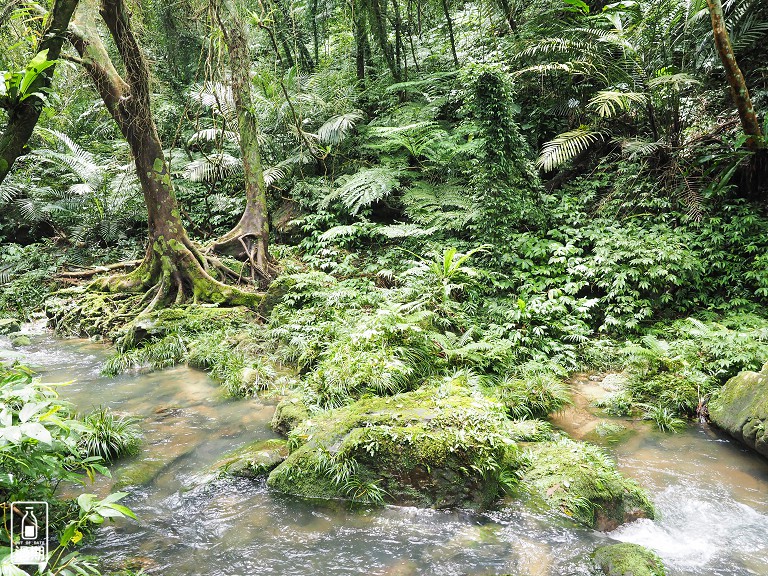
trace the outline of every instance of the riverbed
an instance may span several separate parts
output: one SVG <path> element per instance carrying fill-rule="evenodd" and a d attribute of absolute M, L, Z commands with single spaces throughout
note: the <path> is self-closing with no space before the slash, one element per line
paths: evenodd
<path fill-rule="evenodd" d="M 692 425 L 679 434 L 661 434 L 648 424 L 628 423 L 633 432 L 620 442 L 606 444 L 622 471 L 648 490 L 659 512 L 658 520 L 639 520 L 608 534 L 586 529 L 557 514 L 534 510 L 510 500 L 493 512 L 440 511 L 401 507 L 370 508 L 338 503 L 305 502 L 269 491 L 263 481 L 216 478 L 211 469 L 224 453 L 255 440 L 276 437 L 269 427 L 275 401 L 227 399 L 205 373 L 182 366 L 155 373 L 136 372 L 112 378 L 102 377 L 99 370 L 111 351 L 102 344 L 76 339 L 58 339 L 39 329 L 30 346 L 14 350 L 18 358 L 39 371 L 45 382 L 73 382 L 60 388 L 60 395 L 84 412 L 99 404 L 140 418 L 144 437 L 141 454 L 114 467 L 112 479 L 103 479 L 85 490 L 102 494 L 122 484 L 130 494 L 125 501 L 138 515 L 139 522 L 123 520 L 101 529 L 91 548 L 110 566 L 139 565 L 148 573 L 170 576 L 217 575 L 464 575 L 574 576 L 591 574 L 590 553 L 600 544 L 621 540 L 649 546 L 663 558 L 671 576 L 715 575 L 724 576 L 766 575 L 768 569 L 768 461 L 703 425 Z M 6 339 L 0 338 L 0 356 L 11 347 Z"/>

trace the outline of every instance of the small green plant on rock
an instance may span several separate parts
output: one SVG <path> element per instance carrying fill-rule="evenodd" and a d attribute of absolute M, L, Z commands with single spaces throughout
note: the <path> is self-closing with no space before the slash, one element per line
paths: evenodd
<path fill-rule="evenodd" d="M 105 407 L 101 407 L 88 414 L 83 419 L 84 428 L 79 440 L 78 446 L 85 457 L 98 456 L 107 461 L 112 461 L 123 456 L 133 455 L 138 452 L 141 439 L 141 432 L 137 425 L 138 420 L 131 417 L 117 415 Z"/>

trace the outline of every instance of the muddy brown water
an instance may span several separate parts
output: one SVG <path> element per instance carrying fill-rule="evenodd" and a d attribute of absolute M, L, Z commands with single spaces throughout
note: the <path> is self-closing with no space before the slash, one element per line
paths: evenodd
<path fill-rule="evenodd" d="M 184 367 L 146 374 L 136 373 L 110 378 L 100 376 L 100 367 L 110 351 L 105 346 L 81 340 L 61 340 L 39 330 L 31 346 L 13 351 L 20 359 L 38 369 L 46 382 L 74 381 L 59 392 L 83 411 L 100 404 L 140 417 L 145 440 L 140 455 L 113 468 L 113 481 L 103 479 L 86 490 L 106 494 L 112 482 L 147 481 L 144 485 L 129 486 L 126 502 L 138 514 L 139 522 L 120 521 L 101 529 L 90 549 L 110 566 L 141 565 L 147 573 L 172 576 L 207 575 L 462 575 L 577 576 L 591 574 L 590 553 L 600 544 L 618 541 L 636 542 L 654 549 L 664 558 L 671 576 L 713 575 L 722 576 L 768 575 L 768 462 L 706 427 L 692 426 L 679 434 L 663 435 L 642 423 L 604 418 L 588 405 L 595 390 L 578 391 L 575 406 L 554 419 L 576 437 L 594 437 L 601 420 L 629 428 L 619 443 L 604 442 L 624 473 L 638 480 L 650 493 L 661 515 L 656 521 L 638 520 L 607 535 L 586 529 L 556 514 L 531 510 L 513 501 L 490 513 L 425 510 L 405 507 L 363 508 L 341 504 L 304 502 L 269 491 L 262 481 L 215 479 L 208 470 L 224 453 L 254 440 L 275 437 L 268 424 L 275 407 L 268 401 L 227 399 L 204 373 Z M 0 357 L 12 355 L 7 339 L 0 338 Z"/>

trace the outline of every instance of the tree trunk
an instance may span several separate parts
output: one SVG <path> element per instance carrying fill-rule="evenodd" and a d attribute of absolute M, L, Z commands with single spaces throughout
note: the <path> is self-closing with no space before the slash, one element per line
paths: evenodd
<path fill-rule="evenodd" d="M 451 50 L 454 63 L 459 68 L 459 62 L 456 49 L 456 45 L 453 27 L 452 19 L 450 14 L 450 10 L 448 4 L 448 0 L 442 0 L 442 5 L 447 24 L 449 35 Z"/>
<path fill-rule="evenodd" d="M 125 80 L 121 77 L 109 57 L 96 28 L 95 5 L 89 0 L 84 0 L 70 33 L 71 41 L 80 55 L 84 66 L 129 145 L 133 155 L 148 212 L 148 247 L 142 263 L 133 272 L 97 280 L 91 285 L 92 289 L 114 292 L 146 292 L 153 297 L 144 311 L 175 302 L 198 301 L 237 305 L 256 305 L 260 295 L 239 290 L 217 280 L 210 274 L 235 275 L 218 262 L 201 254 L 188 237 L 182 222 L 168 167 L 150 108 L 150 92 L 148 68 L 132 30 L 124 0 L 101 0 L 99 12 L 110 32 L 125 69 Z"/>
<path fill-rule="evenodd" d="M 747 145 L 751 150 L 756 151 L 765 147 L 765 143 L 757 116 L 754 109 L 744 77 L 737 63 L 724 18 L 722 5 L 720 0 L 707 0 L 710 14 L 716 48 L 723 65 L 732 96 L 737 108 L 743 130 L 748 138 Z"/>
<path fill-rule="evenodd" d="M 9 121 L 0 138 L 0 184 L 4 180 L 17 158 L 24 154 L 24 149 L 32 134 L 43 108 L 43 103 L 38 96 L 31 96 L 18 105 L 15 109 L 9 111 Z M 66 38 L 66 32 L 73 14 L 78 4 L 78 0 L 56 0 L 50 14 L 50 22 L 37 48 L 37 53 L 47 50 L 47 61 L 54 61 L 59 58 L 63 42 Z M 29 89 L 29 93 L 42 92 L 50 88 L 55 68 L 54 64 L 43 73 L 39 75 Z"/>
<path fill-rule="evenodd" d="M 384 56 L 386 63 L 396 83 L 401 81 L 399 67 L 395 61 L 393 48 L 389 42 L 385 17 L 382 6 L 378 0 L 369 0 L 374 35 Z"/>
<path fill-rule="evenodd" d="M 273 275 L 268 248 L 269 229 L 268 222 L 266 189 L 258 140 L 259 128 L 253 110 L 250 73 L 250 56 L 246 32 L 233 0 L 215 0 L 212 5 L 229 54 L 232 92 L 237 114 L 240 145 L 245 177 L 246 206 L 241 218 L 236 226 L 212 245 L 214 251 L 246 259 L 250 264 L 252 278 L 264 284 L 269 282 Z"/>
<path fill-rule="evenodd" d="M 356 50 L 355 54 L 356 62 L 356 69 L 357 79 L 361 81 L 365 79 L 366 57 L 368 40 L 367 37 L 366 16 L 362 0 L 355 0 L 353 3 L 353 13 L 354 34 Z"/>

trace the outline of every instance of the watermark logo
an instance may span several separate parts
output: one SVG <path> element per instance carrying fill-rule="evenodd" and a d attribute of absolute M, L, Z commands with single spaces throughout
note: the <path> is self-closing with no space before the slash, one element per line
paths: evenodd
<path fill-rule="evenodd" d="M 13 502 L 11 508 L 11 563 L 17 565 L 45 565 L 48 557 L 48 502 L 31 501 L 23 502 Z"/>

